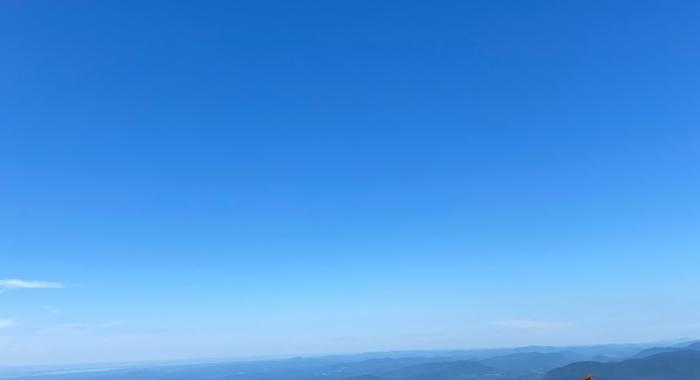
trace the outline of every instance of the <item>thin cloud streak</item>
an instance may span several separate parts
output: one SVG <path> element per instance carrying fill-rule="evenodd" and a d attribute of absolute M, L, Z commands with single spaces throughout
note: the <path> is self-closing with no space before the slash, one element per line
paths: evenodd
<path fill-rule="evenodd" d="M 566 330 L 574 327 L 574 324 L 566 322 L 546 321 L 541 321 L 522 319 L 515 319 L 511 320 L 504 320 L 491 322 L 491 325 L 499 328 L 531 332 L 546 332 Z"/>
<path fill-rule="evenodd" d="M 57 282 L 41 281 L 32 281 L 17 279 L 4 279 L 0 281 L 0 290 L 17 289 L 51 289 L 62 288 L 65 286 L 62 284 Z"/>

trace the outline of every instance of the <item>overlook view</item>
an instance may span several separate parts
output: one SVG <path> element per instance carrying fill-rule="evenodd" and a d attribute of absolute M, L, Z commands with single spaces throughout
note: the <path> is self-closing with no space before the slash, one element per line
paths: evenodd
<path fill-rule="evenodd" d="M 0 380 L 700 380 L 700 3 L 685 1 L 261 1 L 5 0 L 0 7 Z"/>

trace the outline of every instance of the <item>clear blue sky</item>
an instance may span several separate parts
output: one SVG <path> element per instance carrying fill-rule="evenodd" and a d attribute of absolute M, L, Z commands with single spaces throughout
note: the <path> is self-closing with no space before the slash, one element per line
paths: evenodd
<path fill-rule="evenodd" d="M 0 281 L 0 364 L 8 364 L 348 352 L 370 350 L 612 342 L 700 336 L 700 113 L 700 3 L 689 1 L 354 1 L 350 2 L 288 1 L 10 1 L 0 3 Z"/>

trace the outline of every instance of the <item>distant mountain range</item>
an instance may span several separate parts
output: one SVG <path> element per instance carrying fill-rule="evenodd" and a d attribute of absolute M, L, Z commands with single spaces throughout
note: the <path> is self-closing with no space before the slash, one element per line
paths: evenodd
<path fill-rule="evenodd" d="M 538 346 L 500 349 L 435 351 L 405 351 L 276 360 L 244 361 L 218 361 L 189 363 L 112 365 L 107 367 L 85 365 L 56 367 L 0 369 L 0 380 L 292 380 L 580 380 L 585 373 L 593 373 L 595 380 L 700 380 L 700 342 L 686 342 L 681 344 L 611 345 L 576 347 L 542 347 Z"/>
<path fill-rule="evenodd" d="M 506 377 L 493 368 L 471 361 L 451 361 L 449 362 L 442 362 L 421 364 L 407 367 L 381 374 L 379 378 L 383 380 L 422 380 L 426 379 L 439 380 L 450 380 L 454 379 L 475 380 L 482 379 L 487 376 L 495 378 Z"/>
<path fill-rule="evenodd" d="M 588 359 L 586 356 L 578 353 L 566 352 L 541 353 L 537 352 L 523 353 L 518 353 L 494 357 L 480 361 L 482 364 L 508 372 L 514 373 L 529 372 L 540 372 L 563 366 L 570 363 Z"/>
<path fill-rule="evenodd" d="M 642 358 L 647 357 L 661 353 L 673 352 L 685 349 L 696 350 L 700 350 L 700 342 L 696 342 L 689 344 L 683 344 L 679 346 L 665 347 L 655 347 L 643 350 L 633 356 L 633 358 Z"/>
<path fill-rule="evenodd" d="M 678 350 L 673 352 L 661 353 L 643 358 L 626 360 L 612 363 L 582 362 L 572 364 L 550 371 L 543 380 L 563 380 L 580 379 L 583 373 L 593 373 L 596 380 L 691 380 L 700 379 L 700 351 L 694 350 Z"/>

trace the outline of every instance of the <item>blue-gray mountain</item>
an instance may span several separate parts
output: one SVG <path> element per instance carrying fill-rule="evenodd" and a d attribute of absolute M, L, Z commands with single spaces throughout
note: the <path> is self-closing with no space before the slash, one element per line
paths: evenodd
<path fill-rule="evenodd" d="M 691 380 L 700 379 L 700 351 L 694 350 L 681 350 L 677 351 L 662 353 L 643 358 L 626 360 L 619 362 L 608 363 L 588 362 L 581 362 L 568 365 L 551 371 L 545 376 L 544 380 L 564 380 L 579 379 L 582 373 L 593 373 L 596 380 Z"/>
<path fill-rule="evenodd" d="M 637 345 L 610 345 L 579 347 L 529 347 L 477 350 L 383 352 L 280 360 L 238 361 L 225 361 L 189 363 L 113 364 L 107 367 L 95 365 L 0 369 L 0 380 L 292 380 L 570 380 L 579 380 L 584 373 L 594 373 L 596 380 L 690 380 L 700 379 L 700 342 L 665 346 L 657 344 Z"/>
<path fill-rule="evenodd" d="M 642 358 L 647 357 L 661 353 L 673 352 L 685 349 L 700 350 L 700 342 L 696 342 L 689 344 L 683 344 L 674 346 L 666 347 L 655 347 L 643 350 L 638 353 L 634 355 L 634 358 Z"/>

